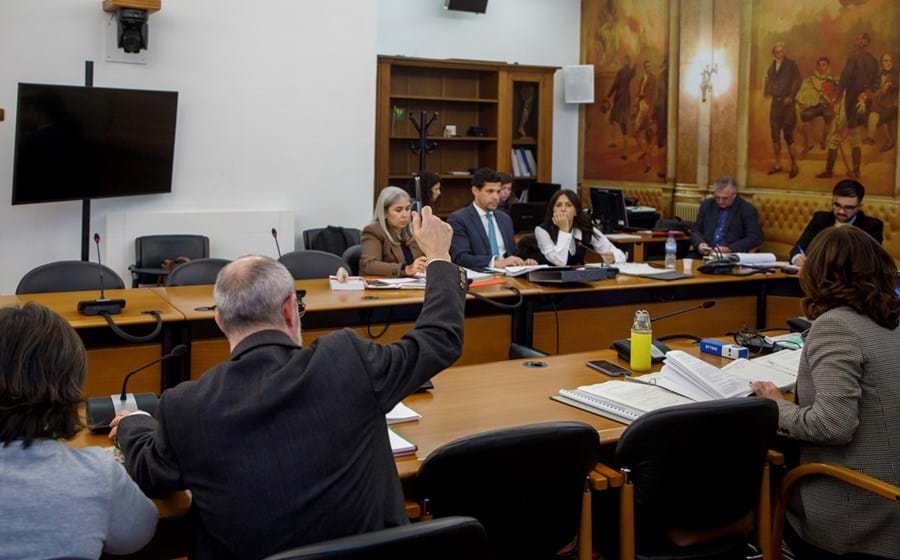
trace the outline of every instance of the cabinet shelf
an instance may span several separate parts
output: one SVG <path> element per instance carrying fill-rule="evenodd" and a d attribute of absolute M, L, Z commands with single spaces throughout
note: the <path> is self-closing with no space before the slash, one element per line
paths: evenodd
<path fill-rule="evenodd" d="M 427 140 L 440 141 L 469 142 L 496 142 L 498 137 L 486 137 L 464 136 L 447 137 L 439 136 L 429 136 Z M 390 139 L 392 140 L 413 141 L 418 139 L 418 137 L 410 136 L 391 136 Z"/>
<path fill-rule="evenodd" d="M 391 99 L 411 100 L 432 101 L 456 102 L 463 103 L 473 103 L 494 104 L 498 104 L 498 99 L 480 98 L 457 97 L 439 96 L 420 95 L 408 94 L 390 94 Z"/>

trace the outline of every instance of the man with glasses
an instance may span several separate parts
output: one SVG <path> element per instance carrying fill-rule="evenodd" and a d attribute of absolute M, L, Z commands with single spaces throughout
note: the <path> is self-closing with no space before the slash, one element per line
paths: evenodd
<path fill-rule="evenodd" d="M 737 185 L 733 178 L 725 176 L 716 179 L 714 197 L 706 200 L 701 204 L 691 235 L 692 244 L 697 255 L 705 256 L 714 252 L 723 254 L 752 251 L 762 243 L 762 232 L 759 224 L 757 212 L 753 206 L 738 196 Z"/>
<path fill-rule="evenodd" d="M 346 328 L 323 336 L 301 348 L 300 316 L 305 307 L 298 305 L 292 276 L 282 264 L 268 257 L 249 256 L 236 260 L 220 271 L 215 285 L 216 321 L 231 345 L 230 359 L 196 379 L 163 392 L 155 419 L 145 414 L 119 415 L 113 422 L 113 433 L 125 455 L 127 470 L 145 493 L 153 497 L 184 488 L 192 491 L 193 542 L 191 558 L 262 558 L 296 546 L 408 523 L 384 414 L 434 375 L 453 364 L 462 350 L 466 274 L 449 260 L 452 230 L 426 207 L 413 217 L 413 235 L 428 260 L 425 299 L 414 328 L 393 344 L 377 344 Z"/>
<path fill-rule="evenodd" d="M 805 253 L 813 239 L 822 231 L 828 227 L 852 225 L 861 229 L 867 233 L 879 243 L 883 243 L 883 221 L 865 215 L 861 209 L 865 191 L 863 185 L 856 180 L 847 179 L 837 182 L 833 190 L 832 212 L 823 211 L 815 212 L 812 218 L 805 228 L 800 238 L 790 252 L 790 262 L 797 266 L 803 266 L 806 260 Z"/>

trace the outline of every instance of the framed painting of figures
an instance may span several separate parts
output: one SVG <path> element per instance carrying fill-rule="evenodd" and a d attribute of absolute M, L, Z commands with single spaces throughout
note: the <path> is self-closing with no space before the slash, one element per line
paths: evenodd
<path fill-rule="evenodd" d="M 822 191 L 830 190 L 836 180 L 846 177 L 858 178 L 872 195 L 894 195 L 899 79 L 895 61 L 900 43 L 898 33 L 900 2 L 893 0 L 754 0 L 751 23 L 751 52 L 748 100 L 748 132 L 747 183 L 756 187 Z"/>
<path fill-rule="evenodd" d="M 588 180 L 605 179 L 661 183 L 665 181 L 668 104 L 668 90 L 669 0 L 582 0 L 583 63 L 595 65 L 595 102 L 584 106 L 583 177 Z"/>

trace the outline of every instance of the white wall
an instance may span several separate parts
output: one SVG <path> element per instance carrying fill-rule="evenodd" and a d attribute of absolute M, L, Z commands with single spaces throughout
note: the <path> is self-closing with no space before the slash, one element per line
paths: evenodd
<path fill-rule="evenodd" d="M 212 210 L 290 210 L 296 212 L 296 244 L 301 247 L 300 230 L 329 224 L 362 225 L 370 218 L 374 164 L 375 64 L 375 3 L 370 0 L 269 0 L 261 3 L 242 0 L 166 0 L 150 20 L 149 64 L 137 65 L 103 62 L 103 30 L 105 22 L 100 0 L 2 0 L 0 11 L 0 107 L 6 108 L 6 122 L 0 122 L 0 271 L 0 293 L 11 293 L 24 272 L 42 263 L 80 257 L 81 202 L 72 202 L 19 206 L 10 206 L 17 81 L 82 85 L 84 60 L 95 60 L 95 86 L 178 90 L 179 108 L 172 194 L 95 201 L 92 208 L 95 221 L 112 212 L 184 213 Z"/>
<path fill-rule="evenodd" d="M 444 11 L 443 0 L 377 0 L 377 54 L 432 58 L 457 58 L 560 67 L 580 63 L 580 0 L 489 0 L 486 15 Z M 554 91 L 555 95 L 553 137 L 553 180 L 573 189 L 577 183 L 578 141 L 578 105 L 565 105 L 562 70 L 555 75 Z"/>

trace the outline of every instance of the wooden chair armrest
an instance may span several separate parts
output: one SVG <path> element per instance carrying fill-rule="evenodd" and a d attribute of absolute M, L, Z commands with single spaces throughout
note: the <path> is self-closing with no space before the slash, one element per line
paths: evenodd
<path fill-rule="evenodd" d="M 768 454 L 767 459 L 770 465 L 783 466 L 785 461 L 784 455 L 780 452 L 773 450 L 768 450 Z"/>
<path fill-rule="evenodd" d="M 783 531 L 787 504 L 797 485 L 802 479 L 809 476 L 820 475 L 829 476 L 892 501 L 900 503 L 900 487 L 891 484 L 876 478 L 842 466 L 822 463 L 809 463 L 797 467 L 788 472 L 782 481 L 779 501 L 773 522 L 773 560 L 781 560 L 780 546 L 783 536 Z"/>
<path fill-rule="evenodd" d="M 407 516 L 412 521 L 418 520 L 421 516 L 421 508 L 420 504 L 413 500 L 405 499 L 404 501 L 404 505 Z"/>
<path fill-rule="evenodd" d="M 616 488 L 623 486 L 625 479 L 624 475 L 620 472 L 599 462 L 595 467 L 594 471 L 606 478 L 608 481 L 609 487 Z"/>
<path fill-rule="evenodd" d="M 591 491 L 601 491 L 610 488 L 609 479 L 602 475 L 595 470 L 590 472 L 588 476 L 589 482 L 589 486 Z"/>

